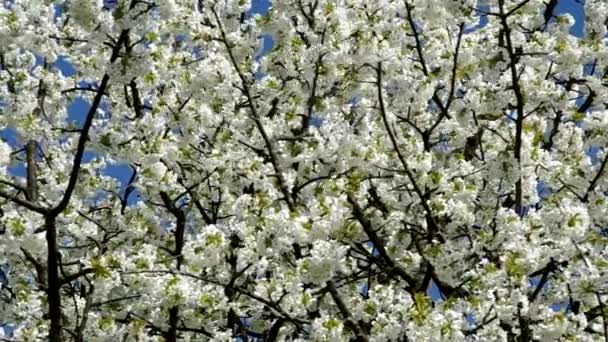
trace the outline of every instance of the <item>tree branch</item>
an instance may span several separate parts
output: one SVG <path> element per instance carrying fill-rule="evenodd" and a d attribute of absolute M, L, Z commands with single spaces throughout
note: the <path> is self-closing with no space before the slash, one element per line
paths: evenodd
<path fill-rule="evenodd" d="M 354 320 L 349 310 L 338 293 L 336 289 L 335 284 L 331 281 L 327 281 L 327 288 L 332 298 L 338 307 L 339 310 L 345 321 L 345 325 L 355 334 L 355 338 L 357 342 L 367 342 L 368 340 L 367 336 L 363 332 L 361 328 Z"/>

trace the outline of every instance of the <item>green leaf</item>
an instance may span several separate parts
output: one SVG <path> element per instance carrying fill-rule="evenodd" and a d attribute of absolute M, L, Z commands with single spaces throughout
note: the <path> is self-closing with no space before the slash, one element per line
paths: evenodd
<path fill-rule="evenodd" d="M 107 133 L 101 137 L 99 141 L 100 143 L 101 144 L 106 147 L 111 147 L 112 145 L 111 133 Z"/>
<path fill-rule="evenodd" d="M 347 177 L 346 191 L 353 193 L 358 191 L 360 186 L 363 179 L 363 175 L 359 172 L 355 170 Z"/>
<path fill-rule="evenodd" d="M 419 292 L 414 295 L 414 304 L 410 310 L 410 315 L 413 320 L 417 325 L 422 326 L 426 320 L 431 310 L 432 305 L 430 299 L 424 292 Z"/>
<path fill-rule="evenodd" d="M 149 72 L 144 75 L 144 81 L 149 84 L 153 84 L 156 78 L 155 74 L 153 72 Z"/>
<path fill-rule="evenodd" d="M 324 12 L 323 10 L 324 15 L 328 15 L 332 13 L 335 9 L 335 5 L 331 2 L 327 2 L 325 6 L 324 7 Z"/>
<path fill-rule="evenodd" d="M 429 177 L 432 183 L 435 185 L 439 184 L 442 178 L 441 174 L 439 172 L 435 171 L 431 171 L 429 174 Z"/>
<path fill-rule="evenodd" d="M 101 261 L 98 257 L 93 257 L 91 260 L 91 267 L 93 268 L 95 275 L 101 278 L 109 278 L 111 275 L 110 271 L 106 268 L 103 265 Z"/>
<path fill-rule="evenodd" d="M 14 218 L 9 220 L 8 225 L 10 229 L 12 234 L 15 236 L 23 236 L 26 230 L 26 226 L 24 221 L 20 218 Z"/>
<path fill-rule="evenodd" d="M 98 323 L 99 327 L 102 331 L 108 330 L 113 325 L 114 321 L 114 319 L 110 316 L 105 316 L 101 318 Z"/>
<path fill-rule="evenodd" d="M 585 117 L 585 113 L 584 113 L 577 111 L 573 114 L 572 115 L 572 120 L 576 121 L 580 121 L 584 119 Z"/>
<path fill-rule="evenodd" d="M 214 234 L 209 234 L 206 239 L 207 245 L 210 246 L 214 247 L 218 247 L 222 244 L 223 240 L 223 236 L 219 233 L 212 233 Z"/>
<path fill-rule="evenodd" d="M 575 214 L 575 215 L 570 216 L 567 223 L 568 227 L 573 227 L 580 223 L 581 221 L 580 217 L 579 219 L 579 214 Z"/>
<path fill-rule="evenodd" d="M 505 263 L 505 267 L 508 275 L 513 278 L 522 279 L 526 274 L 526 270 L 524 266 L 519 262 L 519 255 L 516 253 L 512 253 L 508 255 Z"/>
<path fill-rule="evenodd" d="M 337 319 L 336 318 L 332 318 L 322 323 L 323 327 L 324 327 L 329 330 L 333 330 L 339 327 L 341 322 Z"/>

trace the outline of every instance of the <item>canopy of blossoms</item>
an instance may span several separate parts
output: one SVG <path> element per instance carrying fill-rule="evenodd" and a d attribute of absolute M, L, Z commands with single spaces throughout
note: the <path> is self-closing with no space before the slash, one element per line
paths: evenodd
<path fill-rule="evenodd" d="M 608 1 L 585 0 L 584 36 L 569 35 L 574 18 L 556 13 L 557 0 L 275 0 L 267 15 L 252 15 L 248 0 L 68 0 L 8 0 L 0 4 L 0 124 L 5 138 L 0 144 L 0 296 L 0 340 L 15 341 L 608 341 L 608 259 L 608 180 L 608 49 L 606 45 Z M 67 112 L 76 100 L 87 104 L 76 116 Z M 126 176 L 119 180 L 107 171 L 119 167 Z M 262 37 L 274 44 L 263 54 Z M 69 61 L 74 73 L 56 66 Z"/>

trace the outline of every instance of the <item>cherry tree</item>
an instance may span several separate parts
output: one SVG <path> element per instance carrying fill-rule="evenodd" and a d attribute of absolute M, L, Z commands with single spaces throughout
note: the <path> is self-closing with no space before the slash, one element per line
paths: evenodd
<path fill-rule="evenodd" d="M 608 139 L 608 50 L 606 46 L 608 5 L 604 0 L 585 0 L 584 37 L 570 36 L 573 17 L 556 13 L 559 0 L 276 0 L 266 15 L 252 15 L 248 0 L 97 0 L 9 0 L 0 5 L 0 124 L 7 140 L 0 142 L 0 319 L 6 326 L 0 336 L 4 341 L 517 341 L 608 341 L 607 181 Z M 74 117 L 67 109 L 76 101 L 86 102 L 86 109 Z M 113 166 L 122 168 L 129 175 L 117 178 L 107 173 Z M 262 36 L 273 38 L 272 50 L 262 53 Z M 69 74 L 56 65 L 67 60 L 76 71 Z"/>

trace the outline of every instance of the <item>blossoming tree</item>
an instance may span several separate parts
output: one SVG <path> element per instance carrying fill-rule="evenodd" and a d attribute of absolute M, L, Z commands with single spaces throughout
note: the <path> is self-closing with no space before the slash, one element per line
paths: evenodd
<path fill-rule="evenodd" d="M 568 34 L 573 18 L 554 13 L 559 0 L 379 0 L 276 0 L 268 14 L 251 16 L 247 0 L 121 0 L 109 2 L 82 0 L 14 0 L 0 5 L 0 125 L 11 139 L 0 144 L 0 321 L 11 325 L 2 338 L 9 341 L 201 341 L 205 340 L 396 341 L 608 341 L 607 179 L 608 147 L 608 51 L 606 44 L 608 5 L 604 0 L 586 0 L 585 35 L 579 39 Z M 123 165 L 130 174 L 121 182 L 105 172 L 111 165 Z M 77 119 L 66 110 L 76 98 L 89 104 Z M 268 33 L 274 41 L 272 50 L 260 55 L 260 36 Z M 69 60 L 76 72 L 68 74 L 56 67 L 58 58 Z"/>

